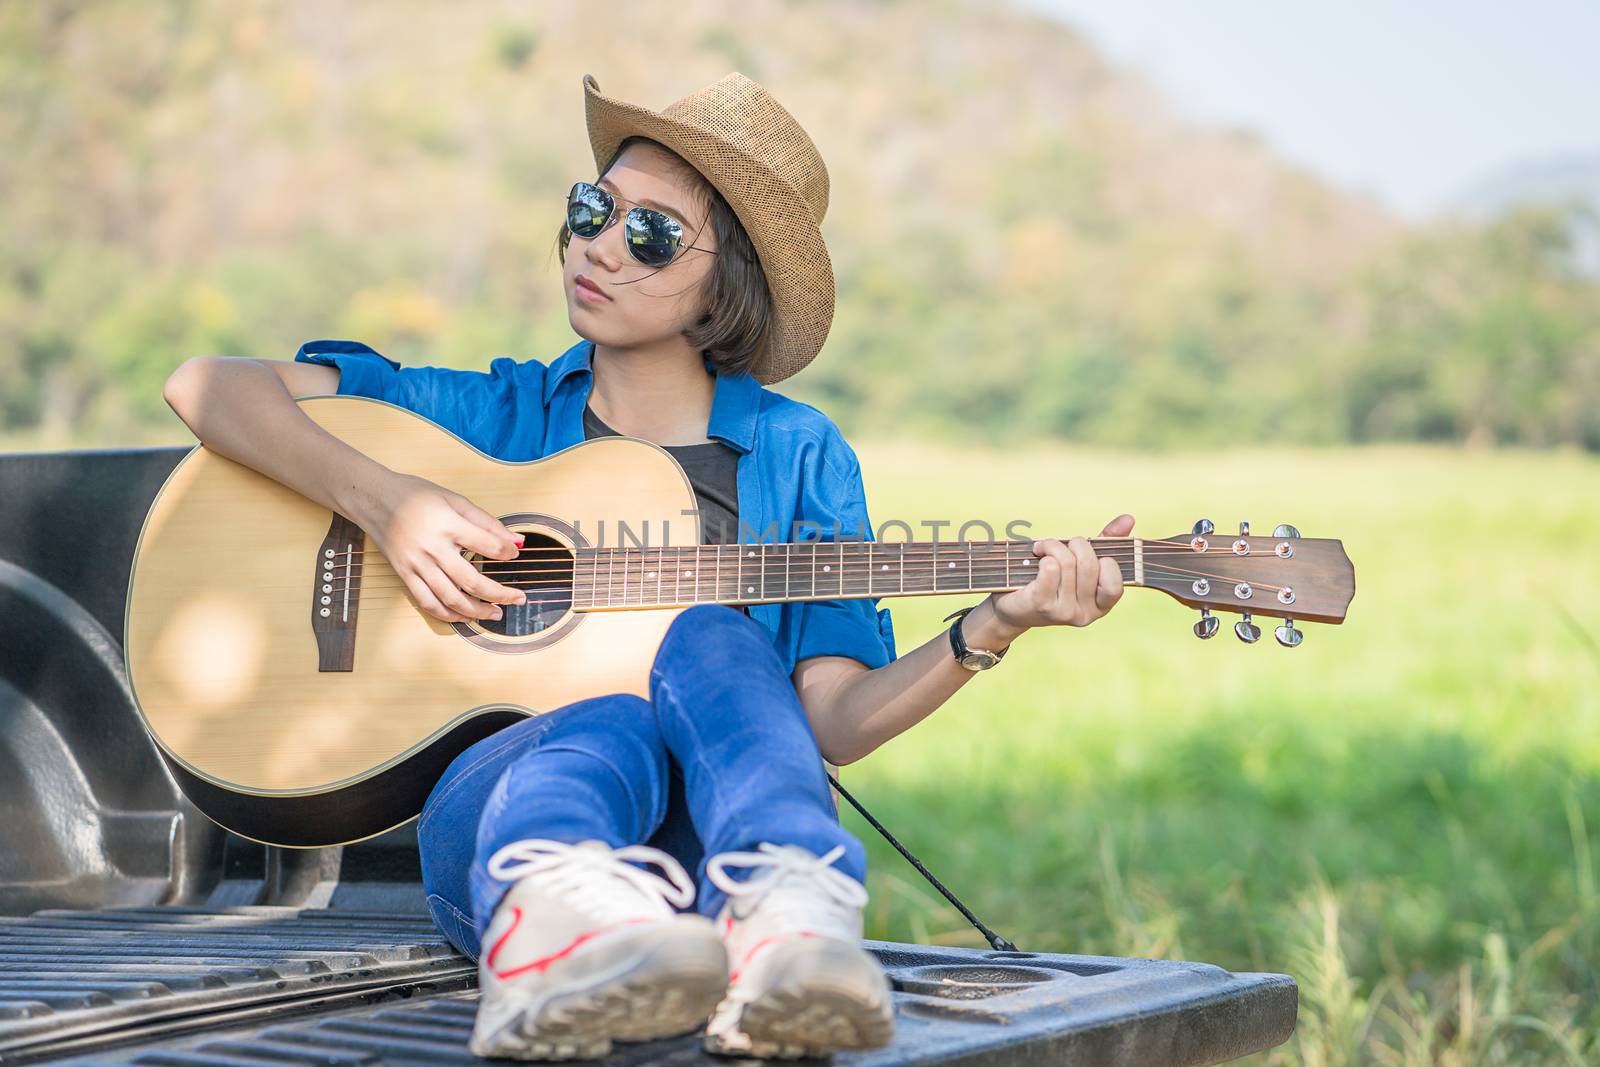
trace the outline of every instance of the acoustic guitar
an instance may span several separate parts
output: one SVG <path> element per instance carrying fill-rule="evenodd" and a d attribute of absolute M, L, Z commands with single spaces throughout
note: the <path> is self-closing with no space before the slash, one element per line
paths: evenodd
<path fill-rule="evenodd" d="M 502 619 L 446 623 L 423 611 L 388 562 L 352 521 L 199 444 L 184 457 L 159 490 L 143 523 L 130 577 L 125 620 L 127 670 L 143 722 L 187 797 L 209 818 L 244 837 L 275 845 L 313 848 L 368 838 L 414 818 L 447 764 L 467 746 L 522 718 L 605 692 L 648 694 L 648 673 L 665 630 L 680 611 L 699 603 L 744 604 L 1002 591 L 1027 585 L 1038 567 L 1032 540 L 882 542 L 860 538 L 702 546 L 693 488 L 678 463 L 661 446 L 633 437 L 598 437 L 530 462 L 507 462 L 488 456 L 419 414 L 377 399 L 326 395 L 298 399 L 303 411 L 325 430 L 387 466 L 426 478 L 465 496 L 527 538 L 517 560 L 504 561 L 463 553 L 486 576 L 527 593 L 526 605 L 502 605 Z M 1097 553 L 1117 560 L 1127 586 L 1160 590 L 1202 613 L 1194 632 L 1204 639 L 1218 631 L 1217 611 L 1241 614 L 1234 631 L 1248 643 L 1261 636 L 1254 618 L 1276 617 L 1278 642 L 1299 645 L 1301 622 L 1340 623 L 1354 594 L 1353 568 L 1339 541 L 1307 538 L 1282 525 L 1271 536 L 1222 534 L 1204 519 L 1189 532 L 1167 538 L 1091 537 Z"/>

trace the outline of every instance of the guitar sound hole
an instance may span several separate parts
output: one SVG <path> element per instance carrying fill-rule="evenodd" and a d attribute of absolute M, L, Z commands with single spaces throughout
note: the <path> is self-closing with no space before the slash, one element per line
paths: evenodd
<path fill-rule="evenodd" d="M 515 560 L 500 560 L 477 557 L 474 561 L 482 573 L 495 582 L 524 591 L 527 597 L 527 604 L 501 604 L 503 618 L 473 620 L 475 625 L 485 631 L 505 636 L 524 636 L 538 633 L 557 624 L 570 611 L 573 573 L 573 560 L 570 548 L 549 536 L 529 531 L 523 531 L 526 535 L 524 547 Z"/>

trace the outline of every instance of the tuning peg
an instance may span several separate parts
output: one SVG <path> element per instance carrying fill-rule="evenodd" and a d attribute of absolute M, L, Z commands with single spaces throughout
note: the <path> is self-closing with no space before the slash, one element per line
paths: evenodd
<path fill-rule="evenodd" d="M 1274 528 L 1272 537 L 1282 539 L 1293 539 L 1301 536 L 1297 528 L 1288 524 L 1280 524 Z"/>
<path fill-rule="evenodd" d="M 1215 526 L 1213 522 L 1207 518 L 1201 518 L 1194 523 L 1192 530 L 1193 535 L 1198 536 L 1206 536 L 1210 534 L 1215 530 Z"/>
<path fill-rule="evenodd" d="M 1294 627 L 1293 618 L 1285 617 L 1283 624 L 1275 628 L 1275 635 L 1280 644 L 1286 647 L 1295 647 L 1302 643 L 1303 637 L 1303 632 L 1298 630 Z"/>
<path fill-rule="evenodd" d="M 1239 536 L 1243 537 L 1249 535 L 1250 531 L 1250 526 L 1248 520 L 1240 520 L 1239 525 Z"/>
<path fill-rule="evenodd" d="M 1251 616 L 1250 612 L 1244 612 L 1241 620 L 1235 623 L 1234 630 L 1239 639 L 1245 643 L 1253 643 L 1257 641 L 1261 633 L 1260 628 L 1251 622 Z"/>
<path fill-rule="evenodd" d="M 1219 620 L 1211 615 L 1208 608 L 1202 606 L 1199 620 L 1194 623 L 1193 631 L 1199 639 L 1209 639 L 1216 633 L 1219 627 Z"/>

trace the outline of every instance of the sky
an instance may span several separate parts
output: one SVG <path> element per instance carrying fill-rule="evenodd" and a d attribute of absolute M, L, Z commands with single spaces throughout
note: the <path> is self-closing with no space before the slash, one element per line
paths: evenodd
<path fill-rule="evenodd" d="M 1399 214 L 1418 220 L 1456 205 L 1475 188 L 1515 167 L 1575 156 L 1600 159 L 1600 0 L 1281 0 L 1013 0 L 1020 6 L 1054 14 L 1080 29 L 1118 65 L 1136 68 L 1165 92 L 1178 110 L 1189 117 L 1256 130 L 1282 155 L 1349 189 L 1368 193 Z"/>

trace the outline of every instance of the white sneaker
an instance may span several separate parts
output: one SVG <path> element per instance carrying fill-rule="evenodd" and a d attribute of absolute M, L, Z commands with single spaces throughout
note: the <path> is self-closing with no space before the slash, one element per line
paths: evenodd
<path fill-rule="evenodd" d="M 830 865 L 845 851 L 842 845 L 819 857 L 802 848 L 761 843 L 759 852 L 729 852 L 707 861 L 707 878 L 729 895 L 717 918 L 717 930 L 727 947 L 731 973 L 727 993 L 708 1022 L 704 1046 L 709 1053 L 763 1057 L 824 1056 L 836 1050 L 872 1048 L 888 1044 L 894 1035 L 891 986 L 880 964 L 862 945 L 862 910 L 868 898 L 863 885 Z M 732 879 L 723 868 L 730 866 L 767 867 L 742 882 Z"/>
<path fill-rule="evenodd" d="M 671 905 L 687 906 L 695 891 L 686 871 L 668 854 L 640 844 L 614 849 L 599 840 L 573 844 L 530 838 L 503 847 L 488 862 L 491 876 L 512 882 L 485 932 L 479 970 L 481 995 L 470 1047 L 477 1056 L 546 1059 L 605 1056 L 613 1040 L 647 1040 L 691 1031 L 702 1024 L 727 987 L 727 956 L 711 922 L 701 915 L 675 913 Z M 629 863 L 628 859 L 657 864 L 666 872 L 666 879 Z"/>

